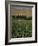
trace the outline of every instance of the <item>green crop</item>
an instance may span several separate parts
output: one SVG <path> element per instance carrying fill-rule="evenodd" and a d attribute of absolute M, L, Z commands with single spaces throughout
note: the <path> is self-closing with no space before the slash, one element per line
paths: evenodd
<path fill-rule="evenodd" d="M 17 19 L 12 17 L 12 29 L 11 34 L 12 32 L 12 38 L 17 38 L 28 37 L 32 37 L 32 20 L 27 20 L 29 19 L 25 20 L 27 19 Z"/>

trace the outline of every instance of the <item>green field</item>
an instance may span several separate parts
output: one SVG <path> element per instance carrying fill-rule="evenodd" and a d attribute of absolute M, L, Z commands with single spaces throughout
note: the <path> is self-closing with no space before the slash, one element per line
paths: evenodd
<path fill-rule="evenodd" d="M 17 38 L 28 37 L 32 37 L 32 19 L 28 20 L 30 19 L 16 19 L 12 17 L 12 29 L 11 34 L 12 32 L 12 38 Z"/>

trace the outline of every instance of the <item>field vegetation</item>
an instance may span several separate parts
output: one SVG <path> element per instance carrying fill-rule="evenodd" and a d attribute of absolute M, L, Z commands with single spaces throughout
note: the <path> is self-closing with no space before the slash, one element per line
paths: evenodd
<path fill-rule="evenodd" d="M 15 17 L 17 16 L 12 16 L 12 29 L 11 34 L 12 32 L 12 38 L 17 38 L 28 37 L 32 37 L 32 17 L 27 17 L 25 16 L 21 17 L 23 16 L 18 17 L 20 16 Z"/>

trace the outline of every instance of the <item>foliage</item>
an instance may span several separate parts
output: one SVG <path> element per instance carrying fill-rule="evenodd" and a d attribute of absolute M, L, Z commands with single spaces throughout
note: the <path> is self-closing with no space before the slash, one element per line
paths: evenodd
<path fill-rule="evenodd" d="M 12 38 L 18 38 L 27 37 L 31 37 L 32 35 L 32 20 L 21 19 L 17 19 L 12 17 Z"/>

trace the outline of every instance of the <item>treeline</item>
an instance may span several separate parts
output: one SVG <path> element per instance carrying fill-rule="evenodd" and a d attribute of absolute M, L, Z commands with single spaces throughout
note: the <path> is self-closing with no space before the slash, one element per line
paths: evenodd
<path fill-rule="evenodd" d="M 13 19 L 23 19 L 28 20 L 32 20 L 32 16 L 12 16 Z"/>

